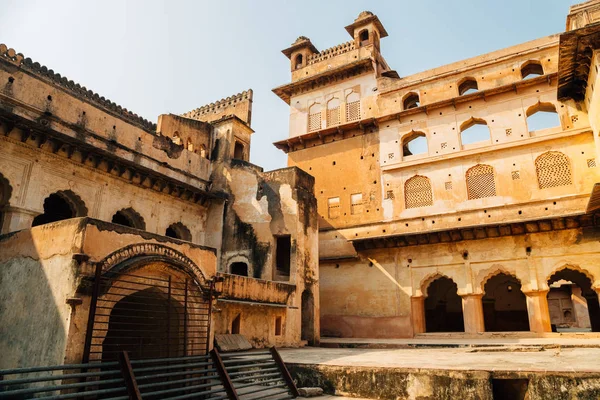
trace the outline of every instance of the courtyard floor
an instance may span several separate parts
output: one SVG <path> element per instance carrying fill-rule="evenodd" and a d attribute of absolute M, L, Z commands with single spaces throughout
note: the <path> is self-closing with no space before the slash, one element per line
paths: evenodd
<path fill-rule="evenodd" d="M 542 346 L 516 347 L 484 347 L 383 349 L 337 348 L 321 348 L 309 347 L 294 349 L 280 349 L 280 353 L 285 363 L 300 364 L 313 364 L 339 366 L 348 366 L 458 370 L 513 371 L 564 372 L 600 372 L 600 348 L 585 348 L 577 347 L 561 348 L 555 347 L 546 349 Z"/>

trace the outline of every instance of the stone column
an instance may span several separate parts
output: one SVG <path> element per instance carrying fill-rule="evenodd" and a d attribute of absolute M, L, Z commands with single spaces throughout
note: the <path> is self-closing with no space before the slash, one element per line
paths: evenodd
<path fill-rule="evenodd" d="M 540 333 L 551 332 L 551 328 L 550 317 L 547 299 L 548 290 L 535 291 L 525 292 L 529 319 L 530 331 Z"/>
<path fill-rule="evenodd" d="M 421 296 L 411 297 L 411 308 L 413 331 L 414 334 L 425 333 L 426 329 L 425 322 L 425 297 Z"/>
<path fill-rule="evenodd" d="M 3 217 L 2 221 L 2 225 L 0 231 L 2 234 L 30 228 L 35 217 L 41 213 L 33 211 L 18 207 L 10 206 L 6 206 L 2 211 Z"/>
<path fill-rule="evenodd" d="M 483 311 L 482 300 L 483 294 L 468 294 L 460 296 L 462 297 L 463 316 L 465 333 L 476 333 L 485 332 L 484 318 Z"/>

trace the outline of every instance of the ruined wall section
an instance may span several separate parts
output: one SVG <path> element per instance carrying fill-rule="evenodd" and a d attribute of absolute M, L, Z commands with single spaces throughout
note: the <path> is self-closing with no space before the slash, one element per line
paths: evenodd
<path fill-rule="evenodd" d="M 297 346 L 300 342 L 302 323 L 302 293 L 313 300 L 313 307 L 303 314 L 311 313 L 312 327 L 309 340 L 319 340 L 318 316 L 317 225 L 313 178 L 300 170 L 291 168 L 267 172 L 245 161 L 233 159 L 216 163 L 215 168 L 223 178 L 215 181 L 215 185 L 228 195 L 223 217 L 223 236 L 219 269 L 224 274 L 232 273 L 232 263 L 243 263 L 247 265 L 249 278 L 226 279 L 230 284 L 244 279 L 244 298 L 239 298 L 239 288 L 233 287 L 227 289 L 236 300 L 250 301 L 252 305 L 238 303 L 218 302 L 222 313 L 214 328 L 217 333 L 231 333 L 231 323 L 239 315 L 241 320 L 240 332 L 248 337 L 254 345 L 261 347 L 275 345 Z M 289 235 L 291 244 L 289 276 L 282 276 L 277 272 L 276 263 L 277 237 Z M 235 126 L 219 127 L 217 136 L 220 140 L 215 158 L 227 157 L 231 137 L 235 135 Z M 269 281 L 277 282 L 279 295 L 287 298 L 283 306 L 269 305 L 273 296 L 256 292 L 261 286 L 265 291 L 268 286 L 273 288 Z M 275 334 L 276 318 L 280 318 L 280 333 Z"/>
<path fill-rule="evenodd" d="M 174 144 L 183 146 L 184 149 L 199 155 L 203 158 L 208 158 L 212 144 L 213 132 L 213 128 L 211 124 L 200 121 L 182 117 L 172 114 L 164 114 L 159 116 L 157 127 L 157 132 L 161 135 L 165 136 L 170 135 L 171 140 Z"/>

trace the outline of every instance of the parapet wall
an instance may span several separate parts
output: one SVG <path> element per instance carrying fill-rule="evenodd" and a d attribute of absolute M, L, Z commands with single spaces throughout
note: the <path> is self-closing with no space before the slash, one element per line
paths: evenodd
<path fill-rule="evenodd" d="M 251 124 L 252 102 L 253 91 L 250 89 L 240 93 L 217 101 L 185 113 L 181 115 L 184 117 L 194 119 L 206 122 L 216 121 L 226 116 L 234 115 L 236 116 L 249 125 Z"/>

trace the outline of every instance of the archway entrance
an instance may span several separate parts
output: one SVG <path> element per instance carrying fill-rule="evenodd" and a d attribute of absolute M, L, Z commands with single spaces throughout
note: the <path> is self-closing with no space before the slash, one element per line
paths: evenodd
<path fill-rule="evenodd" d="M 120 351 L 127 351 L 132 359 L 149 358 L 178 357 L 183 355 L 183 348 L 180 340 L 184 336 L 181 331 L 183 327 L 183 306 L 177 302 L 170 300 L 163 292 L 156 288 L 148 288 L 134 293 L 124 297 L 115 304 L 110 314 L 107 333 L 103 344 L 102 361 L 114 360 Z"/>
<path fill-rule="evenodd" d="M 530 331 L 529 320 L 526 301 L 526 297 L 521 290 L 521 284 L 517 278 L 511 275 L 501 273 L 489 279 L 484 286 L 483 307 L 485 330 L 489 332 L 514 331 Z"/>
<path fill-rule="evenodd" d="M 97 295 L 97 301 L 90 304 L 91 311 L 83 357 L 84 362 L 115 360 L 121 351 L 128 351 L 132 359 L 204 355 L 208 351 L 210 334 L 211 292 L 203 277 L 187 272 L 198 268 L 195 264 L 185 265 L 186 260 L 184 255 L 158 245 L 138 244 L 129 246 L 109 255 L 105 260 L 118 260 L 121 254 L 128 255 L 146 251 L 144 256 L 126 258 L 115 265 L 105 265 L 103 260 L 96 265 L 96 275 L 99 279 L 94 279 L 92 299 Z M 159 255 L 160 250 L 166 253 L 174 259 L 167 259 L 167 255 Z M 149 256 L 155 259 L 148 262 Z"/>
<path fill-rule="evenodd" d="M 553 331 L 584 331 L 600 332 L 600 306 L 597 294 L 593 288 L 591 280 L 583 273 L 574 269 L 566 268 L 555 273 L 549 278 L 548 283 L 550 290 L 547 296 L 551 322 Z"/>
<path fill-rule="evenodd" d="M 429 286 L 427 290 L 427 297 L 425 300 L 425 312 L 426 332 L 464 332 L 464 323 L 462 305 L 462 299 L 457 292 L 457 285 L 450 279 L 446 277 L 440 277 L 433 281 Z"/>

